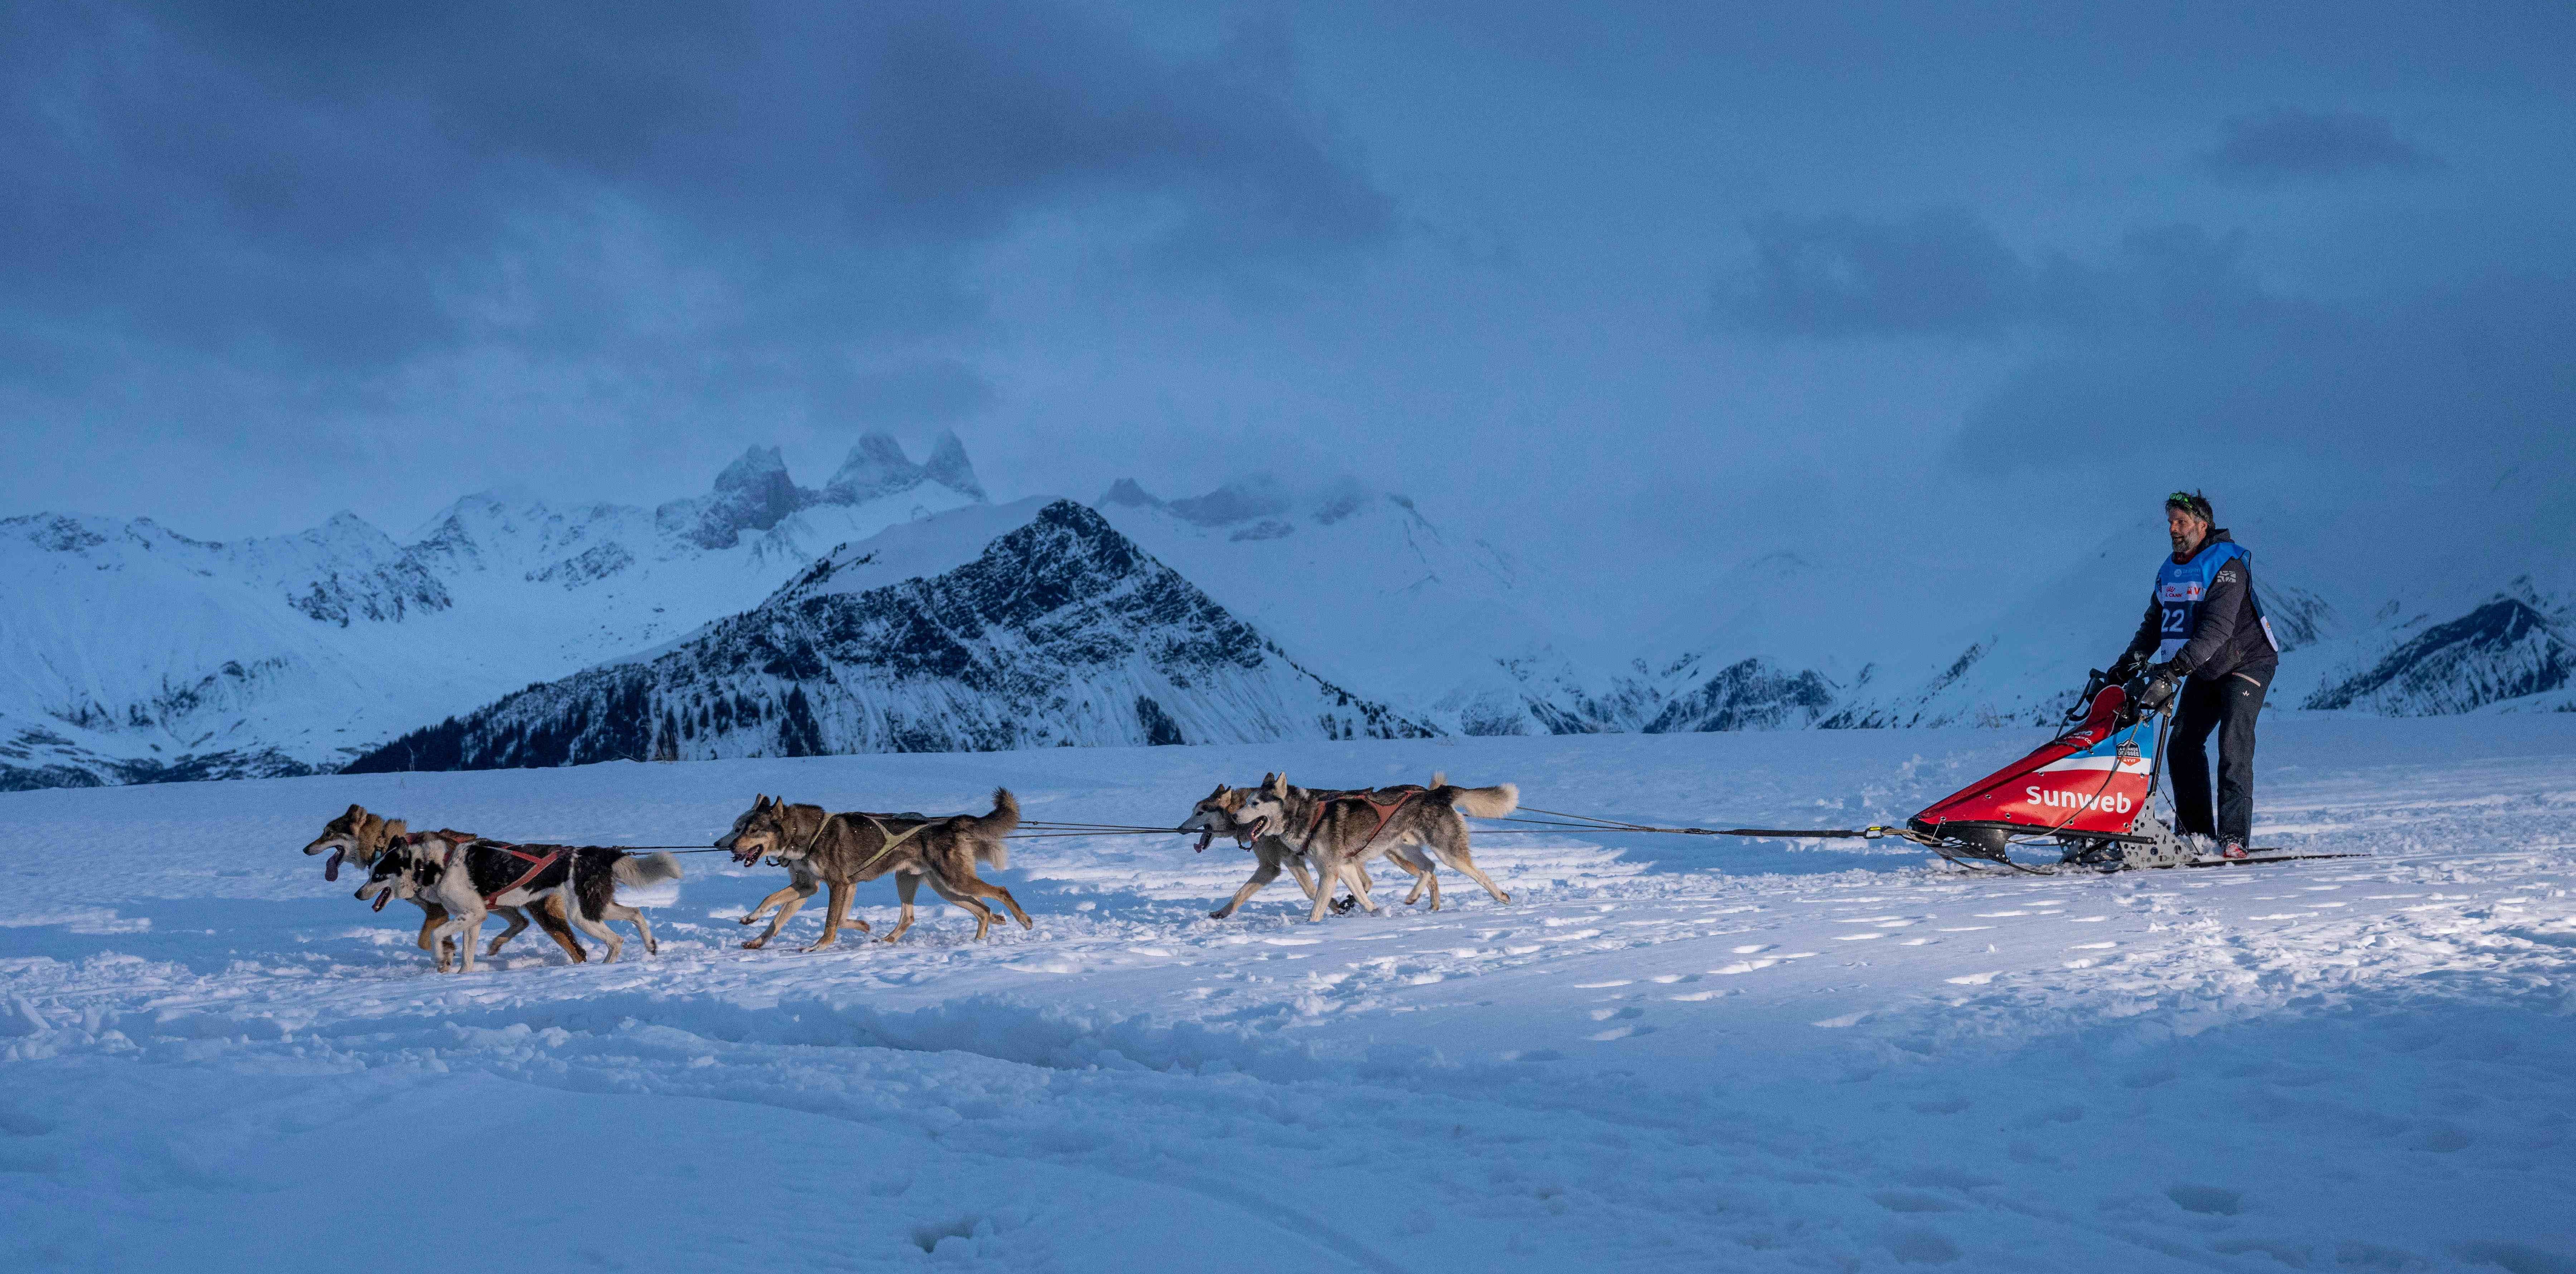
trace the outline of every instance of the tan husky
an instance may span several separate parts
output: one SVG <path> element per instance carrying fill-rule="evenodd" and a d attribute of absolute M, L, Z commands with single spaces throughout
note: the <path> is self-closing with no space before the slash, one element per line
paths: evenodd
<path fill-rule="evenodd" d="M 353 803 L 344 813 L 327 823 L 322 833 L 303 849 L 308 856 L 329 851 L 332 857 L 325 863 L 325 880 L 336 880 L 343 860 L 368 873 L 390 846 L 408 837 L 406 821 L 385 819 Z M 585 962 L 589 958 L 566 922 L 560 898 L 545 896 L 530 904 L 540 929 L 559 944 L 575 963 Z M 441 968 L 449 967 L 452 954 L 449 941 L 435 941 L 434 937 L 450 919 L 446 910 L 432 897 L 422 894 L 409 896 L 426 914 L 416 944 L 436 957 Z M 492 908 L 506 919 L 508 928 L 493 939 L 484 956 L 497 956 L 503 946 L 529 926 L 529 919 L 517 905 Z"/>
<path fill-rule="evenodd" d="M 1468 875 L 1502 903 L 1511 900 L 1473 861 L 1464 815 L 1489 818 L 1505 816 L 1517 808 L 1517 786 L 1508 783 L 1484 788 L 1454 788 L 1438 774 L 1429 788 L 1399 788 L 1344 794 L 1311 791 L 1286 784 L 1284 775 L 1272 775 L 1234 814 L 1239 826 L 1256 837 L 1275 836 L 1306 856 L 1316 868 L 1317 888 L 1310 921 L 1323 920 L 1335 880 L 1348 884 L 1364 910 L 1378 912 L 1358 865 L 1379 852 L 1417 873 L 1417 889 L 1430 873 L 1430 860 L 1416 858 L 1423 853 Z M 1429 881 L 1437 905 L 1437 877 Z"/>
<path fill-rule="evenodd" d="M 1025 928 L 1034 924 L 1005 888 L 979 879 L 977 865 L 1008 867 L 1007 834 L 1019 825 L 1019 805 L 1007 789 L 996 789 L 991 813 L 928 818 L 921 815 L 853 812 L 827 814 L 820 806 L 791 804 L 762 794 L 715 845 L 747 865 L 767 856 L 789 868 L 792 880 L 740 919 L 747 926 L 773 905 L 780 908 L 765 933 L 742 944 L 754 950 L 765 946 L 816 891 L 818 883 L 830 886 L 824 933 L 807 951 L 832 946 L 845 922 L 869 933 L 867 922 L 846 915 L 855 884 L 894 872 L 902 910 L 899 925 L 882 940 L 894 943 L 913 924 L 915 888 L 926 879 L 933 891 L 977 917 L 976 940 L 985 939 L 995 914 L 978 898 L 998 899 Z"/>

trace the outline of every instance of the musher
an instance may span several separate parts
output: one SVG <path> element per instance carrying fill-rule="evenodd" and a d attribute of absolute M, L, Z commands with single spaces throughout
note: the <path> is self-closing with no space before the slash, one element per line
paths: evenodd
<path fill-rule="evenodd" d="M 2167 756 L 2179 833 L 2203 848 L 2215 842 L 2224 859 L 2243 859 L 2250 839 L 2256 719 L 2277 668 L 2277 645 L 2255 599 L 2250 553 L 2214 524 L 2214 508 L 2205 496 L 2196 492 L 2175 492 L 2165 500 L 2172 555 L 2159 569 L 2155 590 L 2137 634 L 2109 673 L 2116 683 L 2142 672 L 2150 679 L 2140 704 L 2151 709 L 2179 695 Z M 2206 741 L 2214 729 L 2219 735 L 2217 797 L 2214 817 Z"/>

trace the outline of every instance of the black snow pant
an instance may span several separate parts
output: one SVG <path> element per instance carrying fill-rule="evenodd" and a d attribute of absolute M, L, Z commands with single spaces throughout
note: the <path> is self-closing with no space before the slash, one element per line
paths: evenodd
<path fill-rule="evenodd" d="M 2196 833 L 2250 846 L 2256 719 L 2266 696 L 2267 684 L 2246 673 L 2232 673 L 2216 679 L 2189 676 L 2181 690 L 2168 748 L 2168 762 L 2179 832 Z M 2206 742 L 2213 730 L 2219 734 L 2217 804 L 2214 820 Z"/>

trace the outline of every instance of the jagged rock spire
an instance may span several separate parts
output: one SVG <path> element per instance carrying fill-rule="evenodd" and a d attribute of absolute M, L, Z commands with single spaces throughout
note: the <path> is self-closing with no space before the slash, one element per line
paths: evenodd
<path fill-rule="evenodd" d="M 852 504 L 909 489 L 923 481 L 924 470 L 913 463 L 895 438 L 883 432 L 871 430 L 863 434 L 825 487 L 825 498 L 834 503 Z"/>
<path fill-rule="evenodd" d="M 700 500 L 673 501 L 657 510 L 657 519 L 705 548 L 725 548 L 737 543 L 742 530 L 768 530 L 803 506 L 807 497 L 791 480 L 778 447 L 751 446 L 716 477 L 713 494 Z"/>
<path fill-rule="evenodd" d="M 943 430 L 935 443 L 930 457 L 922 472 L 927 478 L 978 501 L 986 501 L 988 497 L 977 477 L 961 441 L 953 431 Z"/>
<path fill-rule="evenodd" d="M 790 478 L 779 447 L 753 447 L 718 475 L 714 486 L 719 506 L 727 512 L 737 527 L 764 531 L 797 510 L 803 502 L 801 493 Z"/>
<path fill-rule="evenodd" d="M 988 500 L 962 444 L 953 432 L 943 431 L 935 443 L 927 464 L 915 465 L 894 436 L 873 430 L 863 434 L 819 497 L 830 504 L 854 504 L 912 489 L 927 480 L 982 502 Z"/>

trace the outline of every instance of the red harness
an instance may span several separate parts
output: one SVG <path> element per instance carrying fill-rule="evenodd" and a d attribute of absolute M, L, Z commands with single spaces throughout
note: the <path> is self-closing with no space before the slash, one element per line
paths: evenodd
<path fill-rule="evenodd" d="M 542 855 L 530 852 L 518 846 L 497 842 L 484 841 L 483 843 L 530 864 L 529 868 L 509 885 L 484 896 L 483 901 L 487 908 L 495 906 L 498 898 L 520 887 L 543 872 L 562 857 L 566 850 L 560 846 L 551 847 Z"/>
<path fill-rule="evenodd" d="M 548 847 L 544 854 L 534 853 L 517 845 L 450 830 L 435 832 L 407 833 L 398 839 L 413 848 L 433 836 L 447 839 L 460 849 L 479 844 L 508 854 L 530 865 L 526 871 L 507 885 L 483 896 L 482 900 L 487 909 L 497 905 L 498 898 L 519 888 L 543 872 L 562 857 L 566 850 L 563 846 Z"/>

